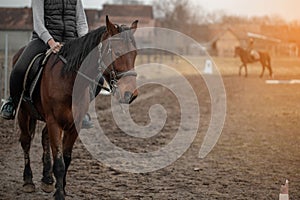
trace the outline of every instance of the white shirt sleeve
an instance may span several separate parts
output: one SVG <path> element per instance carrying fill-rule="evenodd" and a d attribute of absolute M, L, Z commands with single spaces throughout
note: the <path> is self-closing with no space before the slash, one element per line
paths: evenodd
<path fill-rule="evenodd" d="M 76 13 L 76 23 L 78 36 L 80 37 L 86 34 L 87 32 L 88 34 L 88 25 L 85 13 L 82 2 L 82 0 L 77 0 Z"/>
<path fill-rule="evenodd" d="M 33 20 L 33 30 L 36 32 L 40 39 L 42 39 L 47 45 L 47 41 L 52 38 L 52 37 L 48 31 L 45 26 L 44 17 L 44 0 L 32 0 L 32 5 L 31 3 L 32 8 Z"/>

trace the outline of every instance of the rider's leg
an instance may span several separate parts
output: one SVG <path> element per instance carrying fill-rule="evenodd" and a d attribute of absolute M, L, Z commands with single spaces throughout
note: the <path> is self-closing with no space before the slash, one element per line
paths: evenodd
<path fill-rule="evenodd" d="M 42 40 L 38 39 L 33 39 L 35 40 L 30 41 L 17 61 L 14 66 L 10 76 L 10 96 L 7 101 L 5 101 L 1 108 L 1 117 L 5 119 L 14 119 L 16 106 L 18 105 L 23 89 L 23 83 L 26 71 L 28 66 L 33 58 L 39 53 L 45 52 L 47 48 L 47 46 Z"/>

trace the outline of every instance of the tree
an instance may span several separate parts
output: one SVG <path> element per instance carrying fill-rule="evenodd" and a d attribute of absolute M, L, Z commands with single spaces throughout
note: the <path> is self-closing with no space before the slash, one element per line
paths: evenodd
<path fill-rule="evenodd" d="M 167 0 L 165 1 L 156 1 L 154 5 L 155 9 L 155 15 L 159 17 L 161 21 L 162 26 L 168 28 L 183 32 L 185 32 L 187 29 L 190 23 L 189 23 L 193 17 L 190 11 L 189 6 L 189 1 L 187 0 Z"/>

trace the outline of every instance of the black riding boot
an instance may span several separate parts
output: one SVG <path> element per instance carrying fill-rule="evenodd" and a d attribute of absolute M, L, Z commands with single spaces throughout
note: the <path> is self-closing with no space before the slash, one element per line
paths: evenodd
<path fill-rule="evenodd" d="M 15 118 L 16 110 L 16 104 L 12 97 L 10 97 L 2 104 L 1 109 L 1 116 L 2 118 L 7 120 L 11 120 Z"/>

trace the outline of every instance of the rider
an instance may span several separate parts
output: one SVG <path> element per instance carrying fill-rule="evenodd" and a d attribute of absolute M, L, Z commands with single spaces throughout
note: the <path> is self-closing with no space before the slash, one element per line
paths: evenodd
<path fill-rule="evenodd" d="M 255 39 L 251 38 L 250 37 L 247 49 L 248 54 L 249 58 L 249 60 L 255 60 L 257 56 L 256 54 L 257 54 L 255 50 L 254 49 L 254 40 Z"/>
<path fill-rule="evenodd" d="M 88 31 L 88 26 L 84 9 L 82 4 L 82 0 L 55 1 L 51 0 L 32 0 L 33 28 L 33 32 L 31 41 L 27 45 L 20 57 L 14 66 L 10 76 L 10 96 L 1 108 L 1 117 L 5 119 L 14 119 L 17 105 L 18 105 L 23 89 L 23 82 L 26 70 L 30 62 L 37 54 L 45 52 L 50 48 L 54 54 L 60 51 L 62 44 L 72 39 L 85 35 Z M 83 128 L 90 128 L 92 125 L 90 121 L 83 121 Z M 84 120 L 88 120 L 88 117 L 84 117 Z"/>

